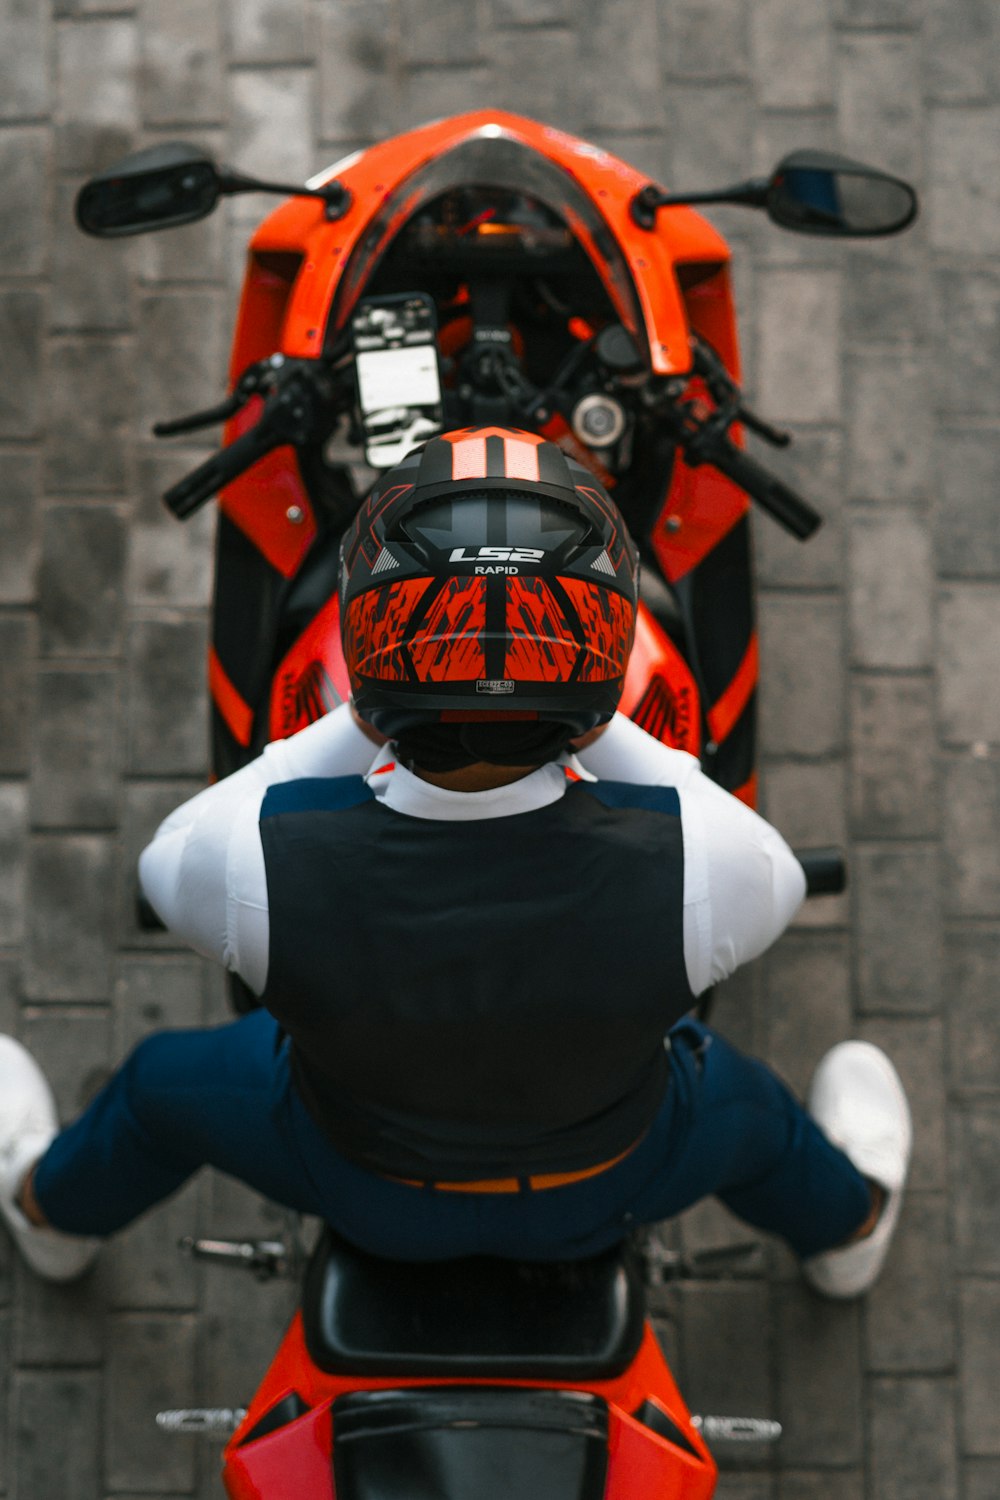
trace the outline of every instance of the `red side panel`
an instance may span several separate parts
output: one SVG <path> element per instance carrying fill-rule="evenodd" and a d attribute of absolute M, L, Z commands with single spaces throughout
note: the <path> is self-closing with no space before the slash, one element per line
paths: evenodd
<path fill-rule="evenodd" d="M 246 1447 L 228 1450 L 223 1479 L 229 1500 L 335 1500 L 331 1456 L 332 1444 L 330 1406 L 326 1404 L 309 1411 L 292 1423 L 256 1440 Z"/>
<path fill-rule="evenodd" d="M 334 594 L 290 649 L 273 677 L 268 737 L 272 740 L 285 738 L 310 724 L 348 698 L 350 690 L 348 673 L 342 650 L 339 623 L 339 600 Z"/>
<path fill-rule="evenodd" d="M 701 735 L 697 686 L 686 662 L 674 645 L 652 618 L 641 603 L 637 617 L 635 642 L 628 666 L 621 706 L 622 711 L 648 733 L 670 746 L 699 756 Z"/>
<path fill-rule="evenodd" d="M 604 1500 L 669 1500 L 711 1500 L 715 1487 L 716 1467 L 708 1455 L 696 1457 L 659 1437 L 643 1424 L 618 1408 L 610 1408 L 609 1465 Z M 690 1429 L 684 1435 L 690 1438 Z"/>

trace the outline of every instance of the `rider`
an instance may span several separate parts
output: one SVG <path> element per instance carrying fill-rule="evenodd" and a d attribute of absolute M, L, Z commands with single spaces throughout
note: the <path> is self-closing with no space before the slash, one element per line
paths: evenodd
<path fill-rule="evenodd" d="M 688 1016 L 698 995 L 767 948 L 790 922 L 805 892 L 801 868 L 774 828 L 703 775 L 693 757 L 664 747 L 615 712 L 633 639 L 638 557 L 617 508 L 589 473 L 535 435 L 493 429 L 465 431 L 430 441 L 381 479 L 344 539 L 341 567 L 342 642 L 354 700 L 188 802 L 164 822 L 139 862 L 143 890 L 171 930 L 241 975 L 263 1007 L 221 1028 L 158 1033 L 142 1042 L 75 1124 L 58 1133 L 51 1093 L 31 1057 L 12 1039 L 0 1039 L 0 1209 L 24 1255 L 40 1274 L 66 1279 L 86 1268 L 99 1237 L 120 1229 L 209 1163 L 294 1209 L 318 1215 L 363 1249 L 407 1260 L 487 1253 L 529 1259 L 584 1257 L 713 1193 L 747 1222 L 785 1237 L 814 1287 L 832 1296 L 856 1296 L 876 1279 L 898 1214 L 912 1134 L 904 1092 L 887 1057 L 868 1043 L 844 1042 L 822 1060 L 804 1110 L 770 1070 Z"/>

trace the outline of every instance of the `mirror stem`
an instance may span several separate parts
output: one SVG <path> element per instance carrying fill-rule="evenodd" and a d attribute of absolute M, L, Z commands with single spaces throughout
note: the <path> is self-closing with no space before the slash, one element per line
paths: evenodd
<path fill-rule="evenodd" d="M 327 204 L 327 219 L 338 219 L 346 212 L 351 200 L 349 191 L 336 178 L 317 188 L 263 181 L 231 170 L 219 170 L 218 183 L 220 194 L 228 196 L 256 192 L 262 192 L 299 197 L 305 196 L 322 199 Z"/>
<path fill-rule="evenodd" d="M 771 182 L 766 178 L 757 178 L 724 190 L 682 194 L 665 194 L 655 183 L 650 183 L 633 196 L 630 206 L 631 215 L 635 223 L 646 229 L 653 229 L 658 208 L 672 206 L 690 206 L 702 204 L 727 203 L 756 208 L 765 207 Z"/>

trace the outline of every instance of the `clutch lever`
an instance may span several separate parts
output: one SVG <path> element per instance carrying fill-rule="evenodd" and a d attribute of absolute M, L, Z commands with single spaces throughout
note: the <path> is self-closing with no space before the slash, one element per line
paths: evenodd
<path fill-rule="evenodd" d="M 181 434 L 227 421 L 241 409 L 251 398 L 273 385 L 277 373 L 285 363 L 285 356 L 276 353 L 265 360 L 256 362 L 248 367 L 239 378 L 231 394 L 224 400 L 213 407 L 184 416 L 155 423 L 152 428 L 153 435 L 162 438 Z"/>

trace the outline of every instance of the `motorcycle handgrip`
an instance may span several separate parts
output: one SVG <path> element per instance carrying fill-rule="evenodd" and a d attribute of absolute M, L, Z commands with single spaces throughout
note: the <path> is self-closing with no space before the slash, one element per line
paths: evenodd
<path fill-rule="evenodd" d="M 165 504 L 178 519 L 185 519 L 274 448 L 288 441 L 287 437 L 276 432 L 267 424 L 260 422 L 215 454 L 164 493 L 163 498 Z"/>
<path fill-rule="evenodd" d="M 842 893 L 846 889 L 847 881 L 846 861 L 843 852 L 834 846 L 810 849 L 797 849 L 793 851 L 804 871 L 806 878 L 807 896 L 813 896 Z"/>
<path fill-rule="evenodd" d="M 776 520 L 799 540 L 807 540 L 822 523 L 822 518 L 811 505 L 754 459 L 741 450 L 727 442 L 715 445 L 704 454 L 705 459 L 744 490 Z"/>

